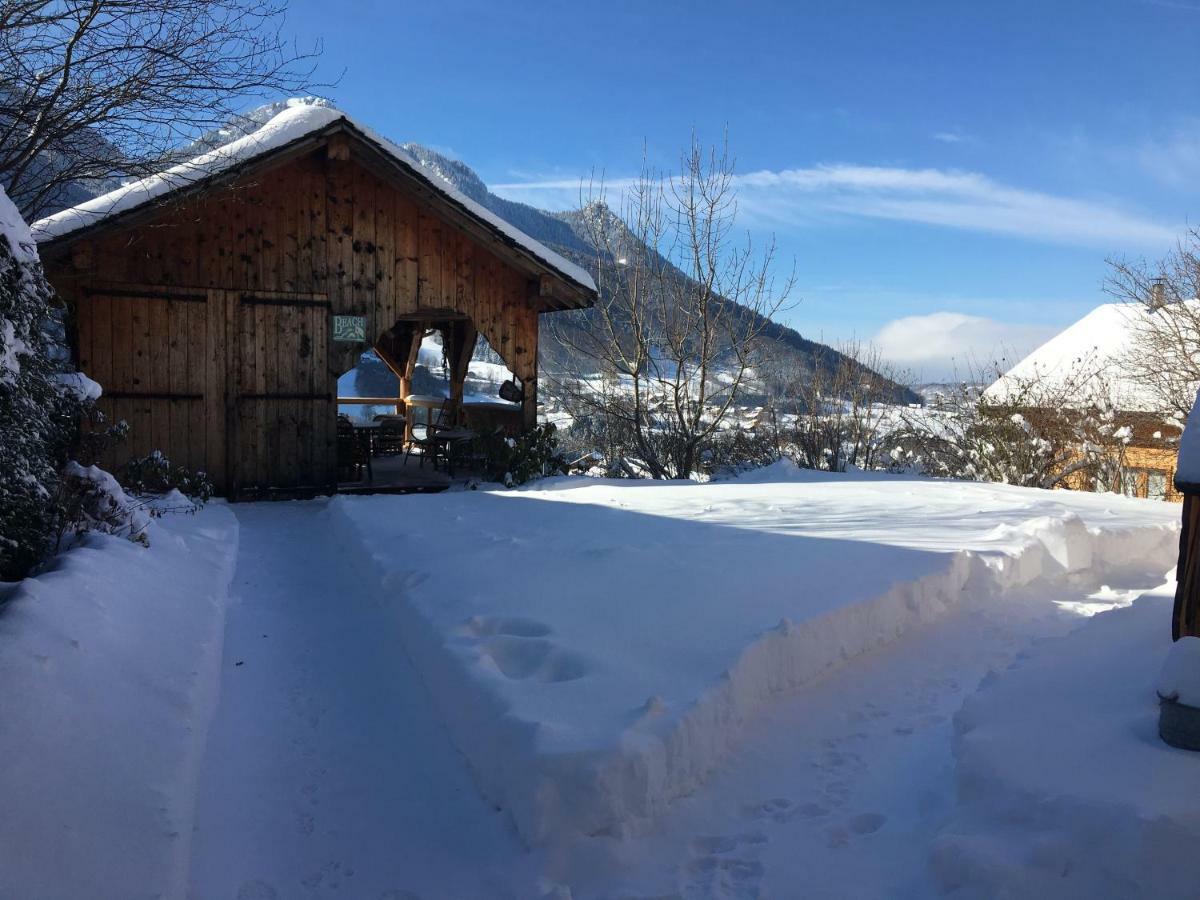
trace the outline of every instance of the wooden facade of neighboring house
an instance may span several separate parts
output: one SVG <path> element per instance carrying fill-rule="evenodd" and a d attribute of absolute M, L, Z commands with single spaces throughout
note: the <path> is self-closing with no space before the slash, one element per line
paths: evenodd
<path fill-rule="evenodd" d="M 1071 485 L 1075 489 L 1116 492 L 1135 497 L 1181 502 L 1182 494 L 1176 489 L 1175 480 L 1179 442 L 1182 430 L 1178 424 L 1149 413 L 1117 413 L 1113 427 L 1128 427 L 1131 432 L 1129 441 L 1120 452 L 1120 457 L 1114 461 L 1119 469 L 1118 483 L 1111 484 L 1091 476 L 1076 479 Z"/>
<path fill-rule="evenodd" d="M 221 494 L 239 496 L 331 490 L 336 485 L 336 381 L 371 346 L 401 380 L 401 396 L 407 394 L 422 335 L 431 327 L 442 331 L 453 393 L 461 399 L 467 365 L 481 333 L 524 388 L 523 422 L 532 426 L 537 410 L 538 317 L 545 312 L 590 306 L 595 288 L 550 252 L 501 224 L 415 168 L 413 162 L 345 117 L 324 117 L 294 137 L 183 183 L 169 192 L 59 235 L 44 227 L 39 249 L 50 281 L 73 313 L 73 345 L 79 368 L 104 386 L 100 407 L 110 420 L 124 419 L 131 425 L 125 458 L 160 449 L 175 463 L 207 471 Z M 365 319 L 365 341 L 335 339 L 335 325 L 358 329 Z"/>
<path fill-rule="evenodd" d="M 1125 441 L 1113 440 L 1107 472 L 1097 475 L 1086 470 L 1069 475 L 1064 486 L 1070 489 L 1122 493 L 1130 496 L 1179 502 L 1182 498 L 1174 483 L 1181 426 L 1155 410 L 1159 399 L 1130 377 L 1122 360 L 1139 350 L 1135 341 L 1147 309 L 1121 302 L 1100 305 L 1027 355 L 983 392 L 983 398 L 1002 409 L 1009 405 L 1032 421 L 1042 414 L 1050 424 L 1072 409 L 1082 418 L 1087 410 L 1113 410 L 1112 431 L 1129 430 Z M 1083 459 L 1084 447 L 1079 446 L 1076 459 Z"/>

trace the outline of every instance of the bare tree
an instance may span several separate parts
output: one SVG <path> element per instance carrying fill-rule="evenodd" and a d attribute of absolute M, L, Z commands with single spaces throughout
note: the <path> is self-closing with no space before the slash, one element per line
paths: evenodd
<path fill-rule="evenodd" d="M 175 147 L 225 123 L 251 98 L 294 93 L 308 88 L 320 46 L 301 52 L 280 34 L 285 12 L 284 0 L 0 0 L 0 179 L 27 218 L 36 218 L 64 196 L 71 185 L 145 174 L 160 169 Z"/>
<path fill-rule="evenodd" d="M 792 372 L 791 377 L 783 383 L 781 395 L 773 405 L 779 422 L 781 445 L 787 455 L 803 468 L 843 471 L 849 466 L 870 470 L 881 466 L 885 437 L 894 425 L 895 401 L 909 377 L 886 361 L 876 348 L 851 340 L 838 347 L 837 352 L 818 356 L 811 372 Z"/>
<path fill-rule="evenodd" d="M 1109 259 L 1110 274 L 1105 287 L 1112 296 L 1129 303 L 1138 310 L 1131 317 L 1133 332 L 1132 352 L 1119 362 L 1127 377 L 1141 387 L 1147 399 L 1164 415 L 1185 419 L 1193 404 L 1200 381 L 1200 299 L 1200 230 L 1193 229 L 1164 260 L 1154 264 L 1141 260 Z"/>
<path fill-rule="evenodd" d="M 550 374 L 550 385 L 576 418 L 589 421 L 624 458 L 625 469 L 660 478 L 690 477 L 765 354 L 764 332 L 791 292 L 792 276 L 777 284 L 773 277 L 774 243 L 758 253 L 749 241 L 735 241 L 736 200 L 733 163 L 724 147 L 706 151 L 693 139 L 676 175 L 664 175 L 644 162 L 639 175 L 622 194 L 618 215 L 609 210 L 603 185 L 588 187 L 581 215 L 592 247 L 601 301 L 584 317 L 557 317 L 553 336 L 570 351 L 564 371 Z"/>
<path fill-rule="evenodd" d="M 998 368 L 974 370 L 956 391 L 943 397 L 936 408 L 909 411 L 888 438 L 892 459 L 934 476 L 1004 483 L 1043 488 L 1068 487 L 1090 489 L 1095 485 L 1113 489 L 1120 485 L 1126 449 L 1133 435 L 1132 417 L 1113 408 L 1111 385 L 1106 367 L 1090 355 L 1076 359 L 1054 373 L 1039 373 L 1025 379 L 1007 375 L 993 388 L 981 393 L 978 387 L 1004 374 Z"/>

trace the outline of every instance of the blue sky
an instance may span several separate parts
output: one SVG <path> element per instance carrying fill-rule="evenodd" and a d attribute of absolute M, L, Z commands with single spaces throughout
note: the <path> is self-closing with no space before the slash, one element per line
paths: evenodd
<path fill-rule="evenodd" d="M 592 3 L 344 2 L 332 13 L 327 0 L 292 0 L 289 27 L 301 41 L 323 38 L 325 74 L 347 71 L 330 95 L 344 108 L 392 138 L 429 144 L 466 162 L 499 194 L 552 209 L 577 203 L 579 178 L 595 168 L 615 182 L 636 172 L 644 144 L 653 162 L 670 167 L 694 128 L 702 141 L 718 141 L 726 127 L 739 174 L 742 223 L 758 240 L 773 233 L 785 264 L 795 261 L 798 283 L 787 322 L 814 339 L 875 339 L 889 357 L 931 379 L 947 376 L 965 356 L 992 358 L 1000 348 L 1021 353 L 1106 299 L 1102 289 L 1108 255 L 1159 258 L 1200 214 L 1200 81 L 1193 59 L 1200 34 L 1200 0 L 1093 0 L 1085 2 Z"/>

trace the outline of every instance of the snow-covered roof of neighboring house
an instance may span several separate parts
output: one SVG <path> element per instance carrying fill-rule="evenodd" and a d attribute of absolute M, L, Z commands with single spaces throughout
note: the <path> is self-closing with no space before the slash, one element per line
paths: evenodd
<path fill-rule="evenodd" d="M 33 237 L 40 243 L 56 240 L 125 213 L 149 205 L 166 196 L 301 141 L 340 123 L 347 126 L 464 211 L 525 253 L 569 281 L 593 293 L 597 290 L 593 279 L 584 269 L 545 246 L 457 190 L 447 182 L 428 171 L 409 153 L 337 109 L 296 100 L 254 132 L 157 174 L 124 185 L 108 193 L 35 222 L 32 226 Z"/>
<path fill-rule="evenodd" d="M 1133 351 L 1140 319 L 1150 314 L 1144 307 L 1128 303 L 1110 303 L 1099 306 L 1033 351 L 987 388 L 982 395 L 985 399 L 1001 403 L 1017 400 L 1036 400 L 1041 393 L 1059 403 L 1066 396 L 1084 405 L 1110 405 L 1117 410 L 1129 412 L 1157 412 L 1159 405 L 1151 392 L 1130 378 L 1122 361 Z"/>

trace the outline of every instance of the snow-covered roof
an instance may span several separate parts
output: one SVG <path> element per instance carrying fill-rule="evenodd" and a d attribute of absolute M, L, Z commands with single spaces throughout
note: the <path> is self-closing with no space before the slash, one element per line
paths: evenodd
<path fill-rule="evenodd" d="M 983 398 L 997 402 L 1035 399 L 1040 391 L 1057 401 L 1068 394 L 1086 405 L 1112 405 L 1115 409 L 1127 412 L 1156 412 L 1159 406 L 1153 394 L 1130 378 L 1123 362 L 1133 350 L 1140 319 L 1150 313 L 1143 307 L 1126 303 L 1102 304 L 1030 353 L 984 391 Z"/>
<path fill-rule="evenodd" d="M 529 236 L 457 190 L 444 180 L 430 173 L 409 153 L 338 109 L 296 100 L 254 132 L 157 174 L 124 185 L 108 193 L 42 219 L 32 224 L 33 236 L 39 244 L 58 239 L 117 215 L 148 205 L 165 196 L 273 152 L 341 122 L 345 123 L 448 199 L 516 245 L 526 253 L 570 281 L 592 292 L 597 289 L 592 277 L 583 269 Z"/>

